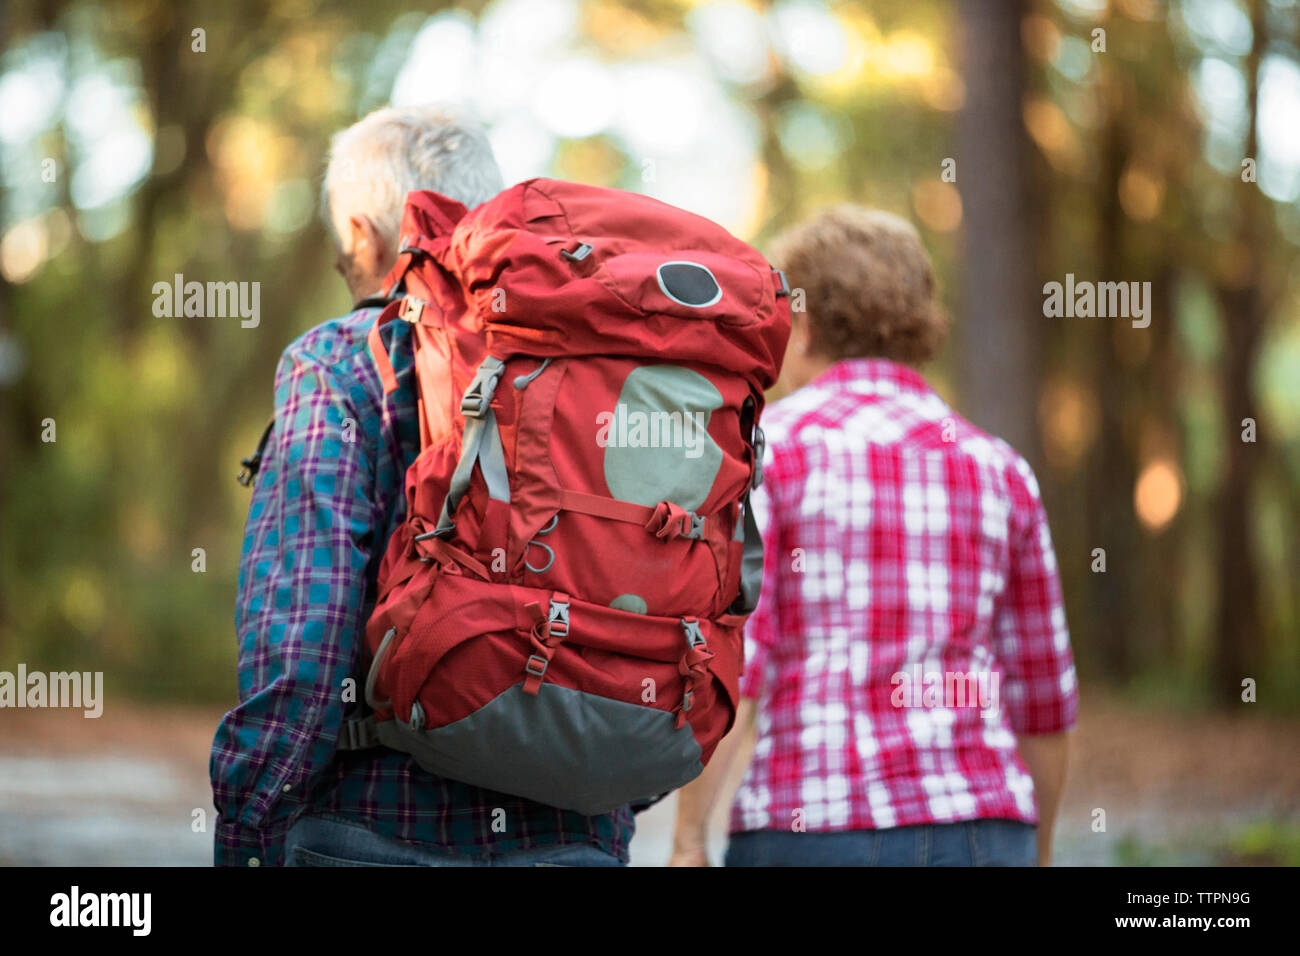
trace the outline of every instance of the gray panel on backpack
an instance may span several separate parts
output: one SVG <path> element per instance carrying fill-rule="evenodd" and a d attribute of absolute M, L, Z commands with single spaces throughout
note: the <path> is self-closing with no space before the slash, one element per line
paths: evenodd
<path fill-rule="evenodd" d="M 635 594 L 627 593 L 615 597 L 610 603 L 609 607 L 631 613 L 644 615 L 648 613 L 648 605 L 644 598 Z"/>
<path fill-rule="evenodd" d="M 705 502 L 724 460 L 722 451 L 707 431 L 710 413 L 724 405 L 720 392 L 705 376 L 686 368 L 672 365 L 655 365 L 635 368 L 624 382 L 606 439 L 603 472 L 612 497 L 652 507 L 666 500 L 692 511 Z"/>
<path fill-rule="evenodd" d="M 689 724 L 679 730 L 673 713 L 546 683 L 534 697 L 515 684 L 474 713 L 445 727 L 418 731 L 395 719 L 377 724 L 379 738 L 385 745 L 411 754 L 425 770 L 440 776 L 592 816 L 607 813 L 635 800 L 658 795 L 686 784 L 702 772 L 701 751 Z"/>

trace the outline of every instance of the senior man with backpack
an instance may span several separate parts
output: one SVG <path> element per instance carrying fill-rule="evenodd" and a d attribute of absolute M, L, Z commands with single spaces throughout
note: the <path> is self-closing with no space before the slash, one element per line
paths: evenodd
<path fill-rule="evenodd" d="M 736 717 L 743 619 L 754 606 L 763 558 L 747 495 L 760 478 L 762 392 L 776 380 L 790 324 L 785 282 L 757 253 L 711 222 L 632 193 L 536 179 L 505 191 L 482 131 L 445 110 L 380 110 L 334 138 L 323 195 L 342 273 L 359 308 L 311 330 L 286 349 L 276 376 L 274 421 L 250 466 L 256 480 L 242 554 L 237 615 L 240 703 L 221 721 L 211 754 L 219 865 L 620 865 L 634 830 L 632 811 L 697 776 Z"/>

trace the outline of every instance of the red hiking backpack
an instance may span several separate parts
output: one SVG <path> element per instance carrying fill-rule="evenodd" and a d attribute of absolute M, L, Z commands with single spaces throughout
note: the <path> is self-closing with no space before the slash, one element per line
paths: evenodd
<path fill-rule="evenodd" d="M 392 319 L 412 323 L 422 450 L 405 477 L 407 518 L 391 538 L 379 572 L 379 599 L 366 628 L 368 719 L 344 724 L 342 750 L 379 743 L 408 753 L 434 774 L 591 815 L 673 790 L 697 776 L 734 720 L 742 658 L 742 625 L 756 601 L 763 554 L 746 496 L 760 480 L 762 397 L 777 377 L 790 325 L 786 282 L 759 253 L 712 222 L 638 194 L 537 178 L 513 187 L 473 211 L 434 192 L 413 192 L 404 212 L 400 257 L 386 284 L 399 291 L 372 328 L 370 346 L 387 391 L 397 386 L 379 328 Z"/>

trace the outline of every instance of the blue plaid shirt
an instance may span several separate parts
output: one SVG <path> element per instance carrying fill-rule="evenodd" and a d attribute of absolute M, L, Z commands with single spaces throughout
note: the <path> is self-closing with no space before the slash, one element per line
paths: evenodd
<path fill-rule="evenodd" d="M 400 387 L 385 397 L 366 338 L 377 312 L 363 309 L 310 330 L 285 350 L 275 377 L 275 423 L 255 485 L 242 547 L 236 615 L 239 702 L 220 722 L 209 766 L 217 812 L 215 858 L 217 865 L 280 865 L 287 830 L 303 811 L 353 820 L 384 836 L 465 852 L 513 850 L 560 844 L 591 844 L 626 862 L 635 821 L 629 808 L 591 818 L 430 775 L 407 755 L 384 749 L 338 754 L 335 746 L 345 713 L 348 677 L 362 684 L 359 666 L 365 623 L 375 602 L 377 569 L 391 533 L 405 517 L 404 472 L 420 450 L 410 325 L 396 320 L 383 329 Z"/>

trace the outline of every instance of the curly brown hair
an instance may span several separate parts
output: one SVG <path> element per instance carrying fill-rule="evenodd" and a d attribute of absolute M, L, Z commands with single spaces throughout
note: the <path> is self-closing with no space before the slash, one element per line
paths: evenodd
<path fill-rule="evenodd" d="M 835 206 L 781 235 L 774 245 L 772 259 L 786 274 L 792 290 L 792 305 L 797 309 L 802 304 L 809 316 L 812 350 L 827 358 L 881 357 L 916 366 L 934 358 L 946 337 L 949 320 L 936 301 L 936 285 L 930 261 L 915 227 L 902 218 L 880 210 L 850 205 Z"/>

